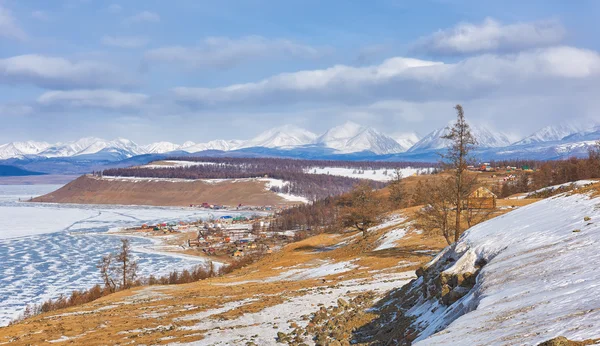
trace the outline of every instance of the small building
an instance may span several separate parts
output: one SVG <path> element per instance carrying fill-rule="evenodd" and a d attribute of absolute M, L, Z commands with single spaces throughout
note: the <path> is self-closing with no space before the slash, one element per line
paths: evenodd
<path fill-rule="evenodd" d="M 218 221 L 220 222 L 218 223 L 229 224 L 233 223 L 233 219 L 234 220 L 232 216 L 221 216 Z"/>
<path fill-rule="evenodd" d="M 484 187 L 479 187 L 470 194 L 469 195 L 467 201 L 467 209 L 496 209 L 496 202 L 497 196 L 488 189 Z"/>

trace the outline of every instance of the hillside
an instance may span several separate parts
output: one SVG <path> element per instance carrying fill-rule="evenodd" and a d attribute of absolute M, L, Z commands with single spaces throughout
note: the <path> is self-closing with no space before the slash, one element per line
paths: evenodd
<path fill-rule="evenodd" d="M 67 203 L 96 204 L 146 205 L 161 206 L 187 206 L 205 203 L 234 206 L 240 204 L 256 206 L 270 205 L 275 206 L 291 205 L 301 203 L 302 199 L 297 197 L 275 193 L 269 190 L 269 180 L 253 179 L 236 179 L 215 181 L 166 179 L 122 178 L 101 178 L 85 175 L 80 177 L 54 192 L 33 199 L 34 202 Z"/>
<path fill-rule="evenodd" d="M 338 303 L 348 303 L 348 312 L 356 307 L 359 311 L 338 333 L 350 335 L 352 327 L 358 327 L 373 319 L 375 315 L 362 310 L 389 290 L 403 285 L 414 276 L 414 270 L 443 247 L 440 241 L 425 238 L 416 230 L 410 229 L 404 218 L 396 216 L 381 227 L 374 228 L 367 239 L 363 239 L 359 233 L 323 234 L 289 245 L 256 263 L 226 276 L 190 284 L 174 286 L 153 286 L 121 292 L 82 306 L 38 316 L 19 324 L 0 329 L 0 343 L 11 340 L 26 344 L 41 344 L 56 341 L 73 342 L 77 344 L 113 344 L 117 342 L 137 344 L 163 344 L 179 342 L 196 342 L 202 345 L 244 345 L 251 341 L 255 345 L 276 345 L 276 337 L 307 327 L 308 323 L 323 326 L 328 322 L 324 317 L 312 319 L 311 314 L 321 310 L 331 314 Z M 308 337 L 318 332 L 313 330 Z"/>
<path fill-rule="evenodd" d="M 322 234 L 291 244 L 253 264 L 222 277 L 179 286 L 151 286 L 120 292 L 85 305 L 38 316 L 0 330 L 0 342 L 12 340 L 32 344 L 63 341 L 80 344 L 96 343 L 151 344 L 191 343 L 205 345 L 276 345 L 280 340 L 285 344 L 298 345 L 302 343 L 323 345 L 341 339 L 341 345 L 348 345 L 350 340 L 362 345 L 394 343 L 392 339 L 409 326 L 411 319 L 404 318 L 401 304 L 404 291 L 399 289 L 417 277 L 414 272 L 433 258 L 445 245 L 443 238 L 428 237 L 411 222 L 415 207 L 390 213 L 384 223 L 369 229 L 367 237 L 352 231 L 336 234 Z M 515 209 L 511 205 L 523 206 L 533 201 L 525 200 L 501 200 L 499 204 L 501 214 Z M 516 206 L 517 210 L 497 219 L 510 218 L 520 210 Z M 415 331 L 405 340 L 412 340 L 418 336 Z M 521 209 L 521 213 L 526 213 L 526 207 Z"/>
<path fill-rule="evenodd" d="M 458 243 L 446 248 L 431 261 L 417 271 L 417 278 L 408 285 L 392 292 L 378 304 L 387 308 L 373 328 L 382 328 L 396 324 L 400 328 L 381 332 L 378 337 L 400 343 L 409 338 L 419 345 L 447 345 L 451 344 L 480 345 L 535 345 L 552 338 L 563 336 L 571 340 L 593 342 L 600 339 L 600 302 L 596 298 L 600 292 L 597 283 L 600 278 L 595 265 L 600 259 L 595 247 L 600 240 L 600 228 L 596 222 L 600 217 L 597 185 L 582 189 L 577 193 L 565 194 L 538 202 L 473 227 L 463 235 Z"/>

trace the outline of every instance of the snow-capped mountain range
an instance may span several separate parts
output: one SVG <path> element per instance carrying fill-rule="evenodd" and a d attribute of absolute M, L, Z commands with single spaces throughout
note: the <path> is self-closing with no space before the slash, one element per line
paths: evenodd
<path fill-rule="evenodd" d="M 477 126 L 471 124 L 470 129 L 472 134 L 477 141 L 477 146 L 484 148 L 496 148 L 509 146 L 511 142 L 506 135 L 500 132 L 495 132 L 485 127 Z M 446 127 L 437 129 L 425 136 L 408 150 L 410 152 L 416 152 L 434 150 L 438 150 L 444 148 L 448 145 L 448 140 L 441 137 L 446 133 Z"/>
<path fill-rule="evenodd" d="M 394 139 L 371 128 L 349 122 L 340 126 L 334 127 L 320 136 L 309 131 L 292 125 L 288 125 L 268 130 L 249 140 L 215 140 L 204 143 L 186 142 L 181 145 L 163 141 L 141 146 L 129 140 L 123 139 L 118 139 L 110 141 L 92 137 L 84 138 L 72 142 L 51 144 L 43 142 L 14 142 L 0 145 L 0 159 L 31 157 L 35 156 L 48 158 L 65 157 L 74 157 L 92 154 L 100 154 L 113 155 L 116 160 L 144 154 L 159 154 L 179 151 L 193 153 L 210 150 L 227 151 L 256 147 L 286 149 L 290 150 L 299 147 L 319 147 L 331 149 L 338 153 L 350 153 L 368 151 L 379 155 L 399 153 L 407 150 L 417 138 L 415 134 L 408 134 L 405 138 L 401 138 L 403 144 L 399 143 Z"/>
<path fill-rule="evenodd" d="M 203 143 L 187 142 L 180 144 L 168 142 L 158 142 L 145 145 L 139 145 L 132 141 L 121 138 L 109 141 L 99 138 L 89 137 L 70 142 L 53 144 L 33 141 L 7 143 L 0 146 L 0 160 L 12 159 L 61 158 L 79 158 L 89 160 L 118 161 L 144 154 L 183 154 L 210 151 L 224 152 L 235 151 L 249 152 L 255 149 L 266 148 L 279 155 L 291 154 L 298 150 L 303 153 L 315 152 L 314 158 L 324 152 L 328 155 L 340 155 L 358 153 L 365 153 L 375 157 L 382 155 L 391 155 L 400 160 L 404 157 L 408 159 L 419 159 L 446 147 L 449 142 L 441 137 L 446 131 L 446 127 L 437 129 L 421 138 L 414 133 L 404 133 L 393 138 L 374 129 L 351 122 L 334 127 L 319 135 L 296 126 L 288 125 L 268 130 L 249 140 L 215 140 Z M 558 158 L 573 155 L 582 155 L 600 139 L 600 125 L 592 122 L 585 125 L 564 122 L 556 125 L 547 126 L 520 140 L 512 143 L 506 135 L 479 125 L 471 125 L 471 130 L 478 143 L 478 150 L 488 158 L 536 158 L 541 159 Z"/>

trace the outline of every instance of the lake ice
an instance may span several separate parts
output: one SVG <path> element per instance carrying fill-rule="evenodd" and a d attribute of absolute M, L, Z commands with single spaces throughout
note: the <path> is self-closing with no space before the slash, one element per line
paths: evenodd
<path fill-rule="evenodd" d="M 23 311 L 28 304 L 35 304 L 62 294 L 67 294 L 76 289 L 85 289 L 101 282 L 96 265 L 103 254 L 116 251 L 121 237 L 102 234 L 112 228 L 159 222 L 206 219 L 211 214 L 204 210 L 164 207 L 56 204 L 20 202 L 56 190 L 60 185 L 32 185 L 26 186 L 0 185 L 0 262 L 0 326 L 6 325 Z M 153 241 L 139 238 L 130 238 L 140 269 L 140 275 L 145 276 L 150 274 L 159 275 L 200 264 L 205 260 L 148 251 Z"/>

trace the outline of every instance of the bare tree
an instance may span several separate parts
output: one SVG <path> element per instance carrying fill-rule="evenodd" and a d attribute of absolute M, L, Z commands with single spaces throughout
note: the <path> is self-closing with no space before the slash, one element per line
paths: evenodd
<path fill-rule="evenodd" d="M 390 204 L 394 207 L 399 207 L 405 198 L 405 192 L 404 188 L 402 184 L 402 173 L 400 169 L 396 169 L 393 174 L 392 180 L 388 186 L 389 192 L 389 198 Z"/>
<path fill-rule="evenodd" d="M 439 235 L 443 235 L 449 245 L 453 243 L 454 236 L 456 232 L 452 223 L 452 216 L 454 216 L 454 184 L 451 178 L 445 179 L 432 179 L 422 185 L 417 193 L 420 195 L 415 197 L 424 202 L 425 206 L 420 210 L 416 214 L 417 221 L 420 227 L 430 234 Z"/>
<path fill-rule="evenodd" d="M 97 267 L 100 271 L 105 287 L 109 289 L 111 292 L 115 292 L 117 287 L 111 275 L 113 270 L 113 258 L 112 254 L 108 254 L 103 256 L 99 262 Z"/>
<path fill-rule="evenodd" d="M 367 236 L 367 229 L 374 224 L 378 222 L 382 211 L 381 208 L 381 201 L 368 183 L 360 183 L 346 196 L 341 197 L 339 203 L 341 207 L 341 220 L 343 226 L 351 226 L 363 232 L 363 236 Z"/>
<path fill-rule="evenodd" d="M 463 109 L 461 105 L 456 105 L 457 117 L 456 122 L 451 127 L 447 128 L 447 132 L 442 138 L 450 140 L 451 144 L 446 154 L 442 155 L 442 164 L 453 171 L 454 197 L 453 203 L 456 209 L 455 222 L 454 242 L 458 241 L 461 233 L 461 218 L 463 202 L 467 197 L 470 192 L 471 184 L 466 184 L 466 180 L 465 176 L 470 159 L 469 155 L 472 150 L 478 143 L 471 133 L 470 127 L 466 121 Z"/>
<path fill-rule="evenodd" d="M 131 251 L 130 241 L 127 238 L 121 239 L 121 250 L 115 257 L 116 262 L 115 271 L 121 279 L 121 289 L 129 288 L 137 276 L 137 262 L 133 258 Z"/>

